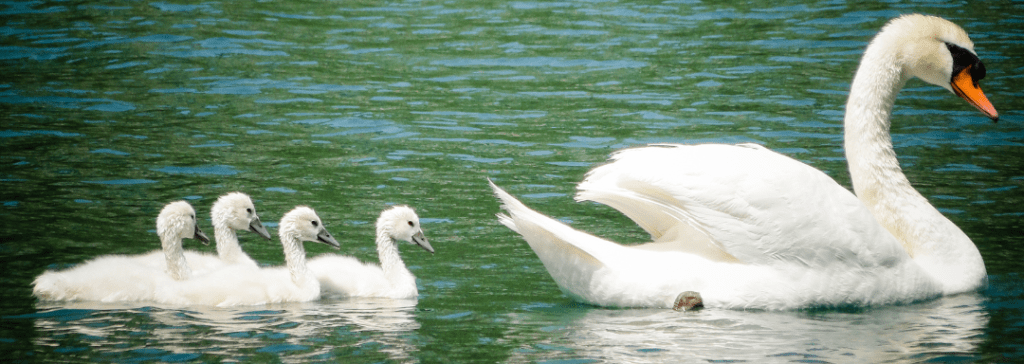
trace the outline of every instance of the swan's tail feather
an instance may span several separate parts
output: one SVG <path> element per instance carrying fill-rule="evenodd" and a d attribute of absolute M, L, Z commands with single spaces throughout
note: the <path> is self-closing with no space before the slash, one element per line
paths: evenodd
<path fill-rule="evenodd" d="M 587 248 L 593 249 L 594 245 L 615 244 L 576 230 L 558 221 L 530 209 L 512 196 L 488 180 L 495 194 L 503 202 L 502 206 L 509 214 L 498 214 L 499 222 L 520 234 L 539 258 L 552 278 L 563 292 L 574 299 L 584 302 L 593 302 L 591 295 L 591 284 L 596 272 L 605 267 L 600 257 L 588 252 Z"/>
<path fill-rule="evenodd" d="M 528 210 L 528 208 L 505 191 L 498 187 L 488 178 L 489 184 L 495 194 L 502 202 L 501 208 L 510 212 L 514 209 L 518 211 Z M 500 223 L 501 223 L 510 229 L 521 234 L 516 224 L 515 219 L 508 215 L 503 213 L 498 213 L 496 215 Z"/>
<path fill-rule="evenodd" d="M 570 280 L 576 281 L 585 278 L 577 275 L 583 271 L 591 272 L 604 266 L 600 257 L 591 252 L 591 244 L 615 244 L 576 230 L 554 219 L 539 213 L 529 208 L 489 180 L 488 181 L 495 194 L 503 202 L 502 206 L 509 214 L 498 214 L 499 221 L 507 227 L 523 236 L 548 269 L 559 285 L 566 289 L 559 277 L 567 274 L 575 277 Z M 579 272 L 571 273 L 566 270 L 570 267 Z"/>
<path fill-rule="evenodd" d="M 509 216 L 503 213 L 498 213 L 496 215 L 500 223 L 501 223 L 510 229 L 515 232 L 520 233 L 516 225 L 514 220 Z"/>

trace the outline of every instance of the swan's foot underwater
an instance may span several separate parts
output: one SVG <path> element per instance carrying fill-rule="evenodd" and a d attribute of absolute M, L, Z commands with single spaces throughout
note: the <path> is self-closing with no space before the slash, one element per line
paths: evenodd
<path fill-rule="evenodd" d="M 684 312 L 698 310 L 704 307 L 702 299 L 698 292 L 691 291 L 687 291 L 681 293 L 677 296 L 673 305 L 673 310 Z"/>

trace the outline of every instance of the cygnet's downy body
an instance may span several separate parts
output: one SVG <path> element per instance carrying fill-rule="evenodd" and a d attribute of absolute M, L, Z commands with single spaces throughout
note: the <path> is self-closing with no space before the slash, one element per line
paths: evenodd
<path fill-rule="evenodd" d="M 355 257 L 331 254 L 318 256 L 310 260 L 309 267 L 320 281 L 324 296 L 371 297 L 401 299 L 417 298 L 418 294 L 415 277 L 406 267 L 399 253 L 397 241 L 405 241 L 418 246 L 431 253 L 435 253 L 421 229 L 419 219 L 414 210 L 407 206 L 395 206 L 382 212 L 376 223 L 376 243 L 380 264 L 359 262 Z"/>
<path fill-rule="evenodd" d="M 197 225 L 194 209 L 186 201 L 177 201 L 168 204 L 162 209 L 157 219 L 157 232 L 161 241 L 162 249 L 151 253 L 136 255 L 108 255 L 95 258 L 72 268 L 59 271 L 47 271 L 36 278 L 33 284 L 33 294 L 40 299 L 52 301 L 75 301 L 126 302 L 151 300 L 157 287 L 176 281 L 190 279 L 193 274 L 183 253 L 182 239 L 196 239 L 206 244 L 210 241 Z M 151 264 L 155 257 L 159 257 L 159 265 Z"/>

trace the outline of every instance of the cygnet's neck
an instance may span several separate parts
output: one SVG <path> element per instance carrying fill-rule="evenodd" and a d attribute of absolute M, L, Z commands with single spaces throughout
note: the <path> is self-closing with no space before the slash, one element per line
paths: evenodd
<path fill-rule="evenodd" d="M 285 225 L 279 231 L 279 235 L 284 251 L 285 261 L 293 282 L 298 285 L 302 285 L 308 282 L 312 276 L 306 265 L 306 253 L 304 249 L 302 240 L 299 238 L 299 234 Z"/>
<path fill-rule="evenodd" d="M 182 242 L 182 238 L 172 231 L 168 231 L 160 236 L 162 248 L 165 257 L 166 265 L 165 271 L 172 279 L 180 281 L 189 279 L 192 275 L 192 271 L 188 265 L 183 252 Z"/>
<path fill-rule="evenodd" d="M 977 248 L 964 233 L 937 210 L 912 186 L 904 174 L 896 157 L 890 134 L 890 117 L 895 98 L 910 77 L 900 62 L 900 41 L 892 34 L 883 34 L 874 39 L 865 53 L 852 83 L 844 121 L 846 155 L 854 190 L 859 199 L 869 208 L 876 220 L 890 232 L 919 264 L 946 287 L 947 292 L 961 291 L 985 279 L 985 269 Z"/>
<path fill-rule="evenodd" d="M 221 217 L 213 220 L 215 238 L 216 242 L 216 249 L 220 260 L 226 263 L 231 264 L 237 263 L 248 258 L 242 250 L 239 244 L 237 234 L 235 230 L 228 226 L 226 219 Z"/>
<path fill-rule="evenodd" d="M 390 232 L 383 228 L 377 228 L 376 240 L 377 250 L 382 269 L 389 280 L 394 276 L 398 275 L 409 274 L 407 269 L 399 253 L 397 243 L 391 236 Z"/>

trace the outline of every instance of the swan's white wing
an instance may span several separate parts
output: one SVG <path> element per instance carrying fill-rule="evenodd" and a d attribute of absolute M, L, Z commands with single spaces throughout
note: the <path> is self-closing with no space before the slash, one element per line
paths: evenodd
<path fill-rule="evenodd" d="M 871 214 L 855 196 L 822 172 L 798 161 L 755 145 L 708 145 L 659 145 L 623 150 L 613 155 L 612 162 L 594 169 L 580 185 L 577 200 L 590 200 L 608 205 L 622 212 L 651 234 L 661 250 L 668 248 L 699 254 L 713 260 L 728 261 L 732 259 L 751 264 L 795 264 L 809 266 L 848 264 L 860 266 L 889 265 L 908 257 L 892 236 L 876 222 Z"/>

